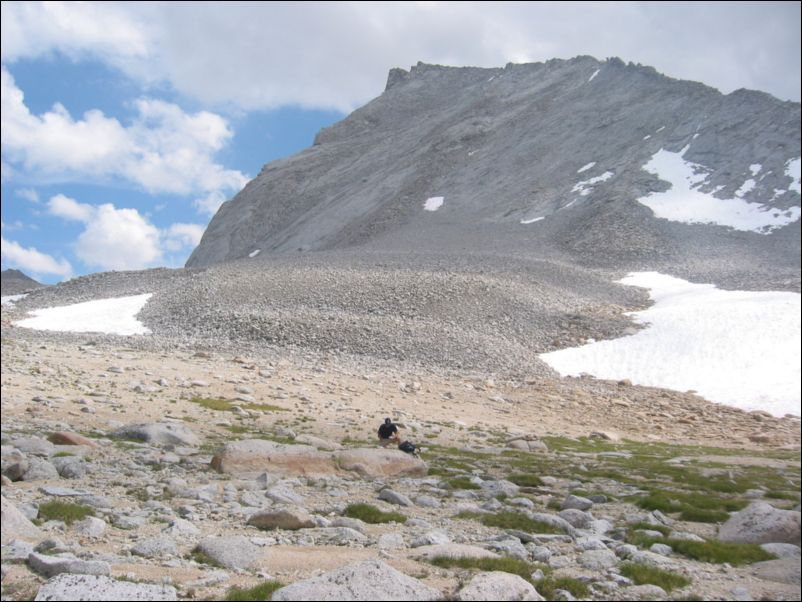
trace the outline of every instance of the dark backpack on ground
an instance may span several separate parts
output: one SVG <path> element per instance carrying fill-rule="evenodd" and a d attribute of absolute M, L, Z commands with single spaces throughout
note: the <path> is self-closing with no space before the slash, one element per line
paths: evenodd
<path fill-rule="evenodd" d="M 406 453 L 412 454 L 414 455 L 416 453 L 417 447 L 409 441 L 405 441 L 398 445 L 398 449 Z"/>

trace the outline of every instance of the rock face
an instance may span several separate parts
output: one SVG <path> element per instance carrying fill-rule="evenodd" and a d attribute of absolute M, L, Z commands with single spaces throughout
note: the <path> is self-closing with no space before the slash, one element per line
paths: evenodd
<path fill-rule="evenodd" d="M 158 445 L 172 445 L 195 446 L 200 443 L 200 438 L 188 428 L 182 424 L 164 423 L 153 423 L 149 424 L 142 424 L 128 425 L 119 429 L 112 434 L 117 438 L 127 438 L 139 440 Z"/>
<path fill-rule="evenodd" d="M 540 601 L 545 600 L 532 585 L 517 575 L 497 571 L 495 572 L 481 573 L 472 578 L 470 582 L 459 592 L 458 599 L 464 601 L 503 600 L 525 601 Z"/>
<path fill-rule="evenodd" d="M 115 600 L 124 601 L 172 601 L 177 600 L 177 593 L 175 588 L 167 585 L 163 586 L 135 583 L 120 581 L 104 576 L 79 575 L 61 574 L 51 579 L 40 588 L 35 599 L 39 601 L 72 601 L 76 600 L 95 601 Z"/>
<path fill-rule="evenodd" d="M 428 468 L 422 460 L 398 450 L 364 448 L 346 450 L 336 453 L 336 463 L 342 470 L 355 472 L 364 477 L 403 476 L 426 476 Z"/>
<path fill-rule="evenodd" d="M 35 289 L 42 288 L 46 286 L 31 278 L 19 270 L 13 269 L 2 270 L 0 277 L 0 287 L 2 290 L 2 296 L 6 296 L 22 294 Z"/>
<path fill-rule="evenodd" d="M 313 447 L 306 445 L 286 445 L 263 440 L 246 440 L 228 444 L 213 457 L 211 466 L 220 472 L 242 476 L 259 474 L 265 472 L 294 475 L 329 475 L 341 472 L 354 472 L 364 477 L 403 476 L 425 476 L 427 472 L 426 464 L 419 459 L 397 450 L 362 448 L 332 452 L 319 451 Z"/>
<path fill-rule="evenodd" d="M 799 264 L 799 191 L 790 174 L 790 163 L 800 157 L 800 105 L 742 89 L 727 95 L 698 83 L 671 79 L 648 67 L 584 56 L 532 64 L 508 64 L 504 69 L 454 68 L 419 63 L 409 71 L 393 70 L 384 93 L 340 122 L 319 132 L 313 146 L 297 155 L 268 164 L 235 198 L 221 206 L 186 265 L 193 268 L 257 255 L 340 249 L 359 245 L 364 249 L 458 252 L 465 249 L 526 254 L 563 253 L 580 261 L 620 268 L 621 261 L 638 260 L 697 269 L 692 260 L 722 254 L 771 269 Z M 739 232 L 728 227 L 682 223 L 659 218 L 637 199 L 668 189 L 669 183 L 644 168 L 662 151 L 700 166 L 705 176 L 695 189 L 725 200 L 724 211 L 732 214 L 742 199 L 784 212 L 793 207 L 798 220 L 767 235 Z"/>
<path fill-rule="evenodd" d="M 790 511 L 778 509 L 765 502 L 757 502 L 731 517 L 719 530 L 718 539 L 727 542 L 760 544 L 767 543 L 779 543 L 800 544 L 800 512 Z"/>
<path fill-rule="evenodd" d="M 270 599 L 279 601 L 288 600 L 314 600 L 318 601 L 339 600 L 436 600 L 441 598 L 440 592 L 429 587 L 416 579 L 403 574 L 381 561 L 369 561 L 358 564 L 344 567 L 312 579 L 296 583 L 277 590 Z"/>
<path fill-rule="evenodd" d="M 15 539 L 32 540 L 38 540 L 44 537 L 43 533 L 10 502 L 4 496 L 0 496 L 0 500 L 2 504 L 2 545 L 9 543 Z"/>
<path fill-rule="evenodd" d="M 264 471 L 284 474 L 305 475 L 321 475 L 332 474 L 336 471 L 331 453 L 319 451 L 309 445 L 286 445 L 263 440 L 245 440 L 228 444 L 213 457 L 211 465 L 216 470 L 223 473 L 241 475 L 256 475 Z"/>

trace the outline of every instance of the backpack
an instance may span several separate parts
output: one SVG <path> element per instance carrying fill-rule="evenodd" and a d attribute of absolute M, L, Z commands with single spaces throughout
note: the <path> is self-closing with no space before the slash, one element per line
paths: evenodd
<path fill-rule="evenodd" d="M 412 454 L 414 455 L 416 453 L 417 447 L 409 441 L 404 441 L 398 445 L 398 449 L 406 453 Z"/>

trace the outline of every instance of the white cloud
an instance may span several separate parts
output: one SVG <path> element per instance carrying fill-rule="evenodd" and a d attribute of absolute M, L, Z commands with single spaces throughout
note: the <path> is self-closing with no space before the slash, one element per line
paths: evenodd
<path fill-rule="evenodd" d="M 48 205 L 48 210 L 54 215 L 70 220 L 85 222 L 89 222 L 94 213 L 94 209 L 91 205 L 79 203 L 77 201 L 62 194 L 58 194 L 50 198 Z"/>
<path fill-rule="evenodd" d="M 602 59 L 612 55 L 653 66 L 671 76 L 702 81 L 728 92 L 740 87 L 762 89 L 785 99 L 800 100 L 799 3 L 643 3 L 447 2 L 194 3 L 33 3 L 5 2 L 2 9 L 3 60 L 37 56 L 58 50 L 73 56 L 85 53 L 116 66 L 143 82 L 166 81 L 181 92 L 208 103 L 230 103 L 243 108 L 269 108 L 288 104 L 349 110 L 380 93 L 389 67 L 406 67 L 420 61 L 453 65 L 502 66 L 507 62 L 538 61 L 587 53 Z"/>
<path fill-rule="evenodd" d="M 51 53 L 55 48 L 75 58 L 90 52 L 98 52 L 112 56 L 129 57 L 147 55 L 149 43 L 143 26 L 135 21 L 135 16 L 123 6 L 108 2 L 11 2 L 2 4 L 2 54 L 4 61 L 35 57 Z"/>
<path fill-rule="evenodd" d="M 204 197 L 193 200 L 193 205 L 201 212 L 211 216 L 215 214 L 219 208 L 226 200 L 226 196 L 219 191 L 213 191 Z"/>
<path fill-rule="evenodd" d="M 21 189 L 17 189 L 15 192 L 16 195 L 27 200 L 32 203 L 38 204 L 40 200 L 38 192 L 34 189 L 30 188 L 23 188 Z"/>
<path fill-rule="evenodd" d="M 81 120 L 76 120 L 59 104 L 40 116 L 32 114 L 24 103 L 24 96 L 9 72 L 2 68 L 2 142 L 4 159 L 32 173 L 66 179 L 94 179 L 122 178 L 135 183 L 151 193 L 202 194 L 218 193 L 222 195 L 236 193 L 247 181 L 247 177 L 239 171 L 227 169 L 214 162 L 212 155 L 226 144 L 233 134 L 224 118 L 205 111 L 189 115 L 176 105 L 157 100 L 141 99 L 135 103 L 138 115 L 130 125 L 126 126 L 96 110 L 86 112 Z"/>
<path fill-rule="evenodd" d="M 3 262 L 21 269 L 29 274 L 53 274 L 67 278 L 72 274 L 72 268 L 69 262 L 62 259 L 58 260 L 47 254 L 43 253 L 32 247 L 28 248 L 23 247 L 18 243 L 2 237 L 1 243 Z"/>
<path fill-rule="evenodd" d="M 128 270 L 141 269 L 157 265 L 162 257 L 159 230 L 151 224 L 135 209 L 117 209 L 111 204 L 103 204 L 96 208 L 92 217 L 87 223 L 85 230 L 79 235 L 75 248 L 75 253 L 87 266 L 100 268 L 106 270 Z"/>
<path fill-rule="evenodd" d="M 131 270 L 148 268 L 163 264 L 165 251 L 176 252 L 191 250 L 197 245 L 205 229 L 201 224 L 176 223 L 161 231 L 134 208 L 118 208 L 109 203 L 96 206 L 79 202 L 62 194 L 57 194 L 48 201 L 48 209 L 51 214 L 67 220 L 84 222 L 85 227 L 74 245 L 75 254 L 86 266 L 103 270 Z"/>
<path fill-rule="evenodd" d="M 168 251 L 176 252 L 186 248 L 193 248 L 198 245 L 205 230 L 205 227 L 198 224 L 179 223 L 175 223 L 162 232 L 164 246 Z"/>

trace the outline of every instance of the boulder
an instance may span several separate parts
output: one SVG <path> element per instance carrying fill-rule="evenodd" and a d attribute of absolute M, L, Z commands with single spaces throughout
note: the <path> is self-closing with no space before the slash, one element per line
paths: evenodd
<path fill-rule="evenodd" d="M 0 496 L 1 504 L 1 533 L 2 545 L 5 545 L 16 539 L 29 540 L 39 540 L 44 538 L 44 534 L 10 502 L 4 496 Z"/>
<path fill-rule="evenodd" d="M 417 558 L 421 558 L 429 560 L 438 557 L 444 557 L 452 559 L 465 558 L 499 558 L 499 555 L 484 548 L 463 544 L 447 543 L 449 544 L 428 545 L 417 547 L 412 551 L 411 556 Z"/>
<path fill-rule="evenodd" d="M 55 445 L 72 445 L 77 446 L 81 445 L 95 447 L 99 445 L 93 440 L 76 433 L 62 431 L 60 432 L 55 432 L 48 436 L 48 440 Z"/>
<path fill-rule="evenodd" d="M 246 569 L 252 567 L 261 559 L 262 553 L 259 548 L 252 543 L 247 538 L 240 536 L 230 537 L 210 537 L 203 540 L 199 543 L 196 549 L 210 558 L 220 566 L 230 569 Z"/>
<path fill-rule="evenodd" d="M 28 558 L 27 562 L 29 566 L 33 571 L 46 577 L 53 577 L 62 573 L 96 575 L 109 575 L 111 571 L 109 562 L 77 559 L 73 556 L 53 556 L 35 553 L 31 553 Z"/>
<path fill-rule="evenodd" d="M 801 557 L 797 556 L 755 563 L 751 567 L 753 575 L 761 579 L 771 581 L 799 586 L 801 584 L 800 575 L 802 571 Z"/>
<path fill-rule="evenodd" d="M 134 424 L 125 426 L 113 432 L 111 437 L 122 439 L 132 439 L 145 442 L 154 445 L 170 445 L 195 446 L 200 445 L 200 438 L 183 424 L 171 423 L 148 423 L 146 424 Z"/>
<path fill-rule="evenodd" d="M 415 505 L 408 497 L 392 490 L 393 489 L 386 488 L 381 491 L 378 498 L 389 503 L 406 507 L 411 507 Z"/>
<path fill-rule="evenodd" d="M 316 523 L 312 516 L 302 509 L 288 509 L 282 509 L 258 512 L 250 517 L 247 524 L 263 529 L 279 529 L 296 530 L 317 527 Z"/>
<path fill-rule="evenodd" d="M 718 540 L 727 542 L 760 544 L 765 543 L 783 543 L 800 544 L 800 512 L 777 509 L 766 502 L 756 502 L 734 515 L 719 528 Z"/>
<path fill-rule="evenodd" d="M 327 440 L 308 434 L 297 435 L 294 440 L 299 443 L 309 445 L 321 450 L 334 451 L 343 449 L 343 446 L 339 443 Z"/>
<path fill-rule="evenodd" d="M 264 472 L 294 475 L 321 475 L 334 474 L 336 470 L 335 462 L 330 452 L 322 452 L 308 445 L 295 445 L 281 444 L 264 440 L 243 440 L 227 444 L 212 458 L 211 465 L 217 471 L 242 477 L 255 477 Z"/>
<path fill-rule="evenodd" d="M 175 588 L 171 586 L 134 583 L 127 581 L 120 581 L 104 576 L 61 574 L 48 581 L 39 589 L 35 601 L 105 601 L 109 600 L 122 601 L 177 601 L 177 593 Z"/>
<path fill-rule="evenodd" d="M 357 564 L 345 566 L 317 577 L 289 585 L 274 592 L 271 599 L 275 601 L 302 601 L 306 600 L 321 601 L 348 600 L 359 601 L 410 600 L 437 600 L 442 597 L 440 592 L 429 587 L 418 580 L 408 576 L 380 561 L 368 561 Z"/>
<path fill-rule="evenodd" d="M 428 469 L 425 463 L 417 457 L 399 450 L 375 448 L 357 448 L 334 453 L 336 461 L 339 468 L 346 471 L 355 472 L 364 477 L 389 477 L 402 476 L 419 477 L 426 476 Z"/>
<path fill-rule="evenodd" d="M 504 572 L 496 571 L 481 573 L 473 577 L 469 583 L 458 592 L 457 599 L 464 601 L 480 601 L 493 600 L 516 601 L 541 601 L 545 600 L 530 583 L 519 576 Z"/>

